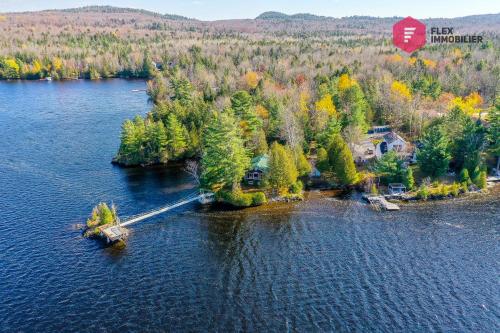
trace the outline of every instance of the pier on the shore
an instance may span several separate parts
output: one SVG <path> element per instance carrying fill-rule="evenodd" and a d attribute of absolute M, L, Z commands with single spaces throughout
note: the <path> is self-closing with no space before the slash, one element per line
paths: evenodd
<path fill-rule="evenodd" d="M 377 210 L 394 211 L 399 211 L 400 207 L 397 205 L 388 201 L 387 201 L 385 197 L 381 195 L 364 195 L 363 198 L 369 202 L 371 206 Z"/>

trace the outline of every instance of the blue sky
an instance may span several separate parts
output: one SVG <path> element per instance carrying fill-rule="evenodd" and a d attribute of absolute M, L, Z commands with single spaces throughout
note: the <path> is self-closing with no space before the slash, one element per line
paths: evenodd
<path fill-rule="evenodd" d="M 253 18 L 263 12 L 272 10 L 284 12 L 289 14 L 306 12 L 321 15 L 337 17 L 357 15 L 382 16 L 412 16 L 417 18 L 440 17 L 454 17 L 478 14 L 495 13 L 500 13 L 500 1 L 496 0 L 386 0 L 379 1 L 361 0 L 357 1 L 353 0 L 249 0 L 245 1 L 233 0 L 100 0 L 0 0 L 0 12 L 23 11 L 60 8 L 70 8 L 91 5 L 110 5 L 123 7 L 140 8 L 162 13 L 176 14 L 204 20 L 210 20 L 236 18 Z"/>

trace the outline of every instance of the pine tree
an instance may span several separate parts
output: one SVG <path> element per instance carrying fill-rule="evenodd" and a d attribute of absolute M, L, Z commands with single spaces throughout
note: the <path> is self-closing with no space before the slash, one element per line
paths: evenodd
<path fill-rule="evenodd" d="M 415 184 L 413 173 L 413 170 L 409 167 L 407 168 L 406 168 L 404 173 L 403 176 L 403 183 L 407 189 L 408 190 L 412 190 Z"/>
<path fill-rule="evenodd" d="M 145 128 L 144 121 L 139 115 L 133 120 L 135 121 L 127 120 L 122 125 L 121 141 L 120 148 L 116 158 L 117 161 L 125 165 L 136 165 L 142 163 L 144 159 L 144 154 Z"/>
<path fill-rule="evenodd" d="M 116 158 L 120 163 L 126 164 L 133 163 L 136 153 L 135 130 L 134 125 L 132 121 L 127 119 L 122 125 L 121 142 L 118 154 Z"/>
<path fill-rule="evenodd" d="M 255 131 L 262 127 L 262 123 L 256 115 L 255 111 L 252 105 L 252 99 L 248 92 L 244 91 L 237 91 L 231 98 L 231 107 L 235 114 L 242 122 L 242 127 L 245 133 L 244 133 L 247 138 L 252 135 Z"/>
<path fill-rule="evenodd" d="M 236 124 L 234 117 L 229 113 L 224 112 L 213 117 L 205 130 L 203 138 L 203 151 L 201 163 L 202 167 L 201 181 L 203 186 L 214 191 L 218 191 L 224 188 L 237 190 L 245 172 L 250 167 L 250 160 L 244 147 L 239 128 Z"/>
<path fill-rule="evenodd" d="M 325 128 L 318 134 L 317 139 L 318 144 L 322 147 L 326 149 L 331 143 L 336 135 L 340 134 L 342 128 L 340 122 L 336 117 L 331 117 L 328 122 Z"/>
<path fill-rule="evenodd" d="M 477 168 L 481 169 L 483 162 L 483 153 L 486 147 L 486 133 L 485 129 L 480 122 L 476 122 L 469 118 L 468 118 L 463 128 L 463 130 L 460 136 L 456 141 L 456 150 L 454 151 L 453 158 L 458 170 L 462 168 L 467 168 L 470 172 L 474 172 Z"/>
<path fill-rule="evenodd" d="M 379 158 L 373 168 L 373 172 L 374 171 L 378 177 L 381 177 L 382 182 L 386 184 L 391 183 L 404 183 L 409 176 L 404 166 L 404 160 L 397 155 L 394 151 L 390 151 Z"/>
<path fill-rule="evenodd" d="M 422 148 L 417 153 L 417 160 L 421 171 L 426 175 L 433 177 L 433 178 L 441 176 L 447 171 L 451 157 L 448 147 L 448 140 L 441 127 L 439 126 L 434 126 L 427 130 L 422 140 Z"/>
<path fill-rule="evenodd" d="M 99 224 L 102 225 L 109 224 L 114 222 L 114 219 L 112 211 L 111 211 L 106 203 L 102 203 L 98 205 L 99 217 L 100 221 Z"/>
<path fill-rule="evenodd" d="M 269 173 L 268 177 L 270 185 L 281 194 L 287 193 L 289 188 L 297 181 L 298 173 L 290 150 L 276 142 L 271 145 L 269 156 L 270 154 L 269 163 Z"/>
<path fill-rule="evenodd" d="M 480 171 L 475 179 L 474 183 L 481 189 L 485 189 L 487 186 L 487 175 L 486 171 L 482 170 L 484 171 Z"/>
<path fill-rule="evenodd" d="M 300 147 L 296 147 L 293 151 L 293 154 L 295 163 L 298 173 L 299 176 L 304 176 L 308 175 L 311 171 L 311 166 L 305 155 L 303 151 Z"/>
<path fill-rule="evenodd" d="M 369 106 L 363 93 L 363 92 L 358 84 L 355 80 L 351 80 L 351 84 L 343 89 L 340 89 L 341 84 L 339 83 L 339 103 L 342 110 L 342 122 L 344 127 L 349 125 L 359 127 L 362 132 L 365 132 L 368 128 L 367 119 L 369 115 Z"/>
<path fill-rule="evenodd" d="M 173 96 L 170 98 L 174 101 L 178 101 L 183 107 L 190 106 L 192 102 L 192 97 L 193 89 L 190 83 L 186 78 L 181 76 L 177 77 L 170 77 L 171 87 L 173 91 Z"/>
<path fill-rule="evenodd" d="M 187 150 L 187 143 L 186 130 L 182 124 L 178 120 L 174 113 L 170 113 L 167 118 L 166 127 L 167 140 L 167 144 L 170 156 L 175 159 L 181 158 L 183 153 Z"/>
<path fill-rule="evenodd" d="M 165 127 L 161 121 L 155 122 L 150 121 L 146 126 L 146 134 L 147 140 L 146 147 L 147 145 L 146 158 L 149 163 L 166 163 L 168 160 L 168 150 L 167 152 L 168 139 Z"/>
<path fill-rule="evenodd" d="M 351 152 L 343 138 L 339 135 L 335 135 L 330 145 L 328 150 L 329 162 L 331 169 L 335 174 L 339 182 L 344 185 L 351 185 L 357 182 L 358 178 L 357 172 L 355 167 L 353 158 Z"/>
<path fill-rule="evenodd" d="M 154 66 L 151 59 L 148 51 L 145 51 L 143 57 L 143 62 L 140 77 L 145 78 L 151 78 L 155 73 L 156 68 Z"/>
<path fill-rule="evenodd" d="M 466 185 L 470 185 L 472 183 L 468 170 L 465 168 L 463 168 L 460 173 L 459 177 L 460 183 L 465 183 Z"/>
<path fill-rule="evenodd" d="M 500 97 L 496 97 L 495 106 L 490 110 L 489 115 L 489 124 L 490 124 L 488 132 L 488 137 L 490 141 L 490 151 L 494 157 L 495 155 L 497 160 L 496 166 L 497 173 L 500 173 Z"/>
<path fill-rule="evenodd" d="M 321 147 L 318 149 L 317 156 L 316 168 L 321 172 L 328 171 L 329 168 L 328 153 L 326 149 L 322 147 Z"/>

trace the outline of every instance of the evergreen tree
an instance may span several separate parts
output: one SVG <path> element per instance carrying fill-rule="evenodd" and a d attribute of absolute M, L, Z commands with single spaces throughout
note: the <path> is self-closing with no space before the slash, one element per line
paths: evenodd
<path fill-rule="evenodd" d="M 303 151 L 300 147 L 296 147 L 293 151 L 294 160 L 298 173 L 299 176 L 306 176 L 312 171 L 311 166 L 305 155 Z"/>
<path fill-rule="evenodd" d="M 240 135 L 240 131 L 234 119 L 230 113 L 225 112 L 213 117 L 205 130 L 203 140 L 203 151 L 201 163 L 202 167 L 201 181 L 203 186 L 214 191 L 217 191 L 223 188 L 230 188 L 234 190 L 238 189 L 240 182 L 250 165 L 250 160 L 245 149 Z"/>
<path fill-rule="evenodd" d="M 336 135 L 340 134 L 342 128 L 340 122 L 336 117 L 331 117 L 328 122 L 325 128 L 318 134 L 317 139 L 318 144 L 322 147 L 326 149 L 331 143 L 336 136 Z"/>
<path fill-rule="evenodd" d="M 165 84 L 164 79 L 160 74 L 155 74 L 152 80 L 148 81 L 147 86 L 147 93 L 149 97 L 148 101 L 153 103 L 156 104 L 165 99 L 167 95 L 167 88 Z"/>
<path fill-rule="evenodd" d="M 495 155 L 497 160 L 496 165 L 496 169 L 500 174 L 500 97 L 496 97 L 495 106 L 490 110 L 489 115 L 489 125 L 488 136 L 490 143 L 490 151 L 495 158 Z"/>
<path fill-rule="evenodd" d="M 168 159 L 168 155 L 167 148 L 168 140 L 166 130 L 164 125 L 161 121 L 155 122 L 151 121 L 146 123 L 146 144 L 145 155 L 147 162 L 152 163 L 166 163 Z"/>
<path fill-rule="evenodd" d="M 479 121 L 476 122 L 469 118 L 468 119 L 461 135 L 456 142 L 456 148 L 453 157 L 457 170 L 461 170 L 463 168 L 467 168 L 470 173 L 482 168 L 483 157 L 483 153 L 486 147 L 486 131 Z M 475 177 L 476 173 L 472 176 Z"/>
<path fill-rule="evenodd" d="M 191 105 L 193 97 L 192 98 L 193 89 L 189 81 L 185 78 L 181 76 L 175 77 L 170 77 L 171 87 L 173 91 L 173 96 L 170 98 L 174 101 L 178 101 L 183 107 L 187 107 Z"/>
<path fill-rule="evenodd" d="M 181 158 L 183 154 L 187 148 L 187 135 L 186 130 L 182 124 L 178 120 L 174 113 L 170 113 L 167 118 L 166 127 L 167 140 L 167 144 L 169 152 L 170 158 L 176 159 Z"/>
<path fill-rule="evenodd" d="M 137 145 L 135 135 L 135 129 L 134 125 L 132 121 L 127 119 L 122 125 L 121 142 L 120 146 L 119 151 L 116 158 L 120 163 L 127 164 L 133 164 L 137 156 Z"/>
<path fill-rule="evenodd" d="M 144 54 L 143 58 L 143 62 L 140 75 L 139 76 L 143 78 L 152 78 L 155 73 L 156 68 L 154 66 L 148 51 L 145 51 Z"/>
<path fill-rule="evenodd" d="M 404 183 L 406 180 L 410 185 L 410 176 L 404 166 L 404 162 L 394 151 L 390 151 L 379 158 L 373 168 L 373 170 L 381 179 L 384 184 L 395 183 Z M 411 177 L 413 176 L 411 173 Z"/>
<path fill-rule="evenodd" d="M 276 142 L 271 145 L 269 156 L 269 173 L 268 177 L 270 185 L 282 194 L 287 193 L 289 188 L 297 181 L 298 173 L 290 150 Z"/>
<path fill-rule="evenodd" d="M 465 168 L 463 168 L 460 173 L 459 177 L 460 183 L 464 183 L 468 185 L 472 184 L 471 178 L 470 178 L 468 170 Z"/>
<path fill-rule="evenodd" d="M 102 225 L 109 224 L 114 222 L 114 219 L 112 211 L 111 211 L 106 203 L 101 203 L 98 207 L 99 217 L 100 221 L 99 224 Z"/>
<path fill-rule="evenodd" d="M 322 147 L 320 147 L 317 152 L 317 157 L 316 168 L 321 172 L 328 171 L 329 168 L 328 153 L 326 149 Z"/>
<path fill-rule="evenodd" d="M 276 139 L 279 137 L 283 119 L 282 115 L 284 111 L 284 106 L 282 102 L 275 97 L 271 97 L 266 103 L 265 107 L 269 113 L 269 123 L 267 133 L 267 137 Z"/>
<path fill-rule="evenodd" d="M 413 173 L 413 170 L 409 167 L 407 168 L 406 168 L 404 173 L 403 176 L 403 183 L 407 189 L 408 190 L 412 190 L 415 184 Z"/>
<path fill-rule="evenodd" d="M 331 169 L 335 174 L 339 182 L 344 185 L 351 185 L 357 182 L 358 177 L 351 151 L 341 135 L 337 134 L 333 138 L 328 150 L 329 162 Z"/>
<path fill-rule="evenodd" d="M 421 171 L 426 175 L 433 177 L 433 178 L 441 176 L 445 174 L 448 168 L 451 156 L 448 150 L 448 139 L 440 126 L 432 126 L 426 132 L 422 140 L 422 148 L 417 153 L 417 160 Z"/>
<path fill-rule="evenodd" d="M 145 128 L 144 121 L 139 115 L 132 121 L 127 119 L 122 126 L 121 142 L 119 151 L 116 158 L 117 162 L 127 165 L 136 165 L 142 163 L 144 160 L 144 154 Z"/>
<path fill-rule="evenodd" d="M 263 125 L 256 115 L 254 109 L 252 105 L 252 99 L 248 92 L 244 91 L 237 91 L 231 98 L 231 107 L 237 117 L 242 121 L 241 123 L 244 133 L 247 138 L 251 135 Z"/>
<path fill-rule="evenodd" d="M 487 186 L 487 174 L 485 170 L 478 172 L 478 174 L 474 180 L 475 185 L 476 185 L 481 189 L 485 189 Z"/>
<path fill-rule="evenodd" d="M 367 128 L 368 130 L 367 118 L 369 115 L 369 106 L 363 93 L 359 85 L 356 83 L 343 90 L 340 90 L 339 97 L 339 103 L 343 112 L 342 113 L 342 122 L 344 127 L 350 125 L 355 126 L 360 128 L 361 132 L 366 132 Z"/>

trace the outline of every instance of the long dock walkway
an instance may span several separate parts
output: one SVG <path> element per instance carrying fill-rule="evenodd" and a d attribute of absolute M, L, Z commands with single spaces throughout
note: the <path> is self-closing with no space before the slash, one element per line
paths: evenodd
<path fill-rule="evenodd" d="M 196 193 L 198 194 L 193 194 L 178 201 L 159 208 L 154 209 L 154 210 L 137 215 L 129 218 L 124 221 L 120 222 L 121 227 L 125 227 L 139 222 L 157 215 L 164 213 L 173 209 L 195 201 L 200 201 L 205 200 L 210 197 L 213 197 L 213 193 L 204 193 L 200 194 Z"/>
<path fill-rule="evenodd" d="M 101 231 L 102 235 L 107 238 L 108 242 L 113 242 L 125 238 L 128 233 L 126 227 L 152 217 L 166 212 L 176 208 L 187 204 L 195 201 L 199 201 L 201 203 L 207 203 L 213 201 L 214 193 L 210 192 L 201 192 L 201 193 L 197 191 L 173 203 L 169 203 L 169 204 L 144 213 L 126 218 L 124 221 L 118 221 L 118 224 L 107 228 Z"/>

